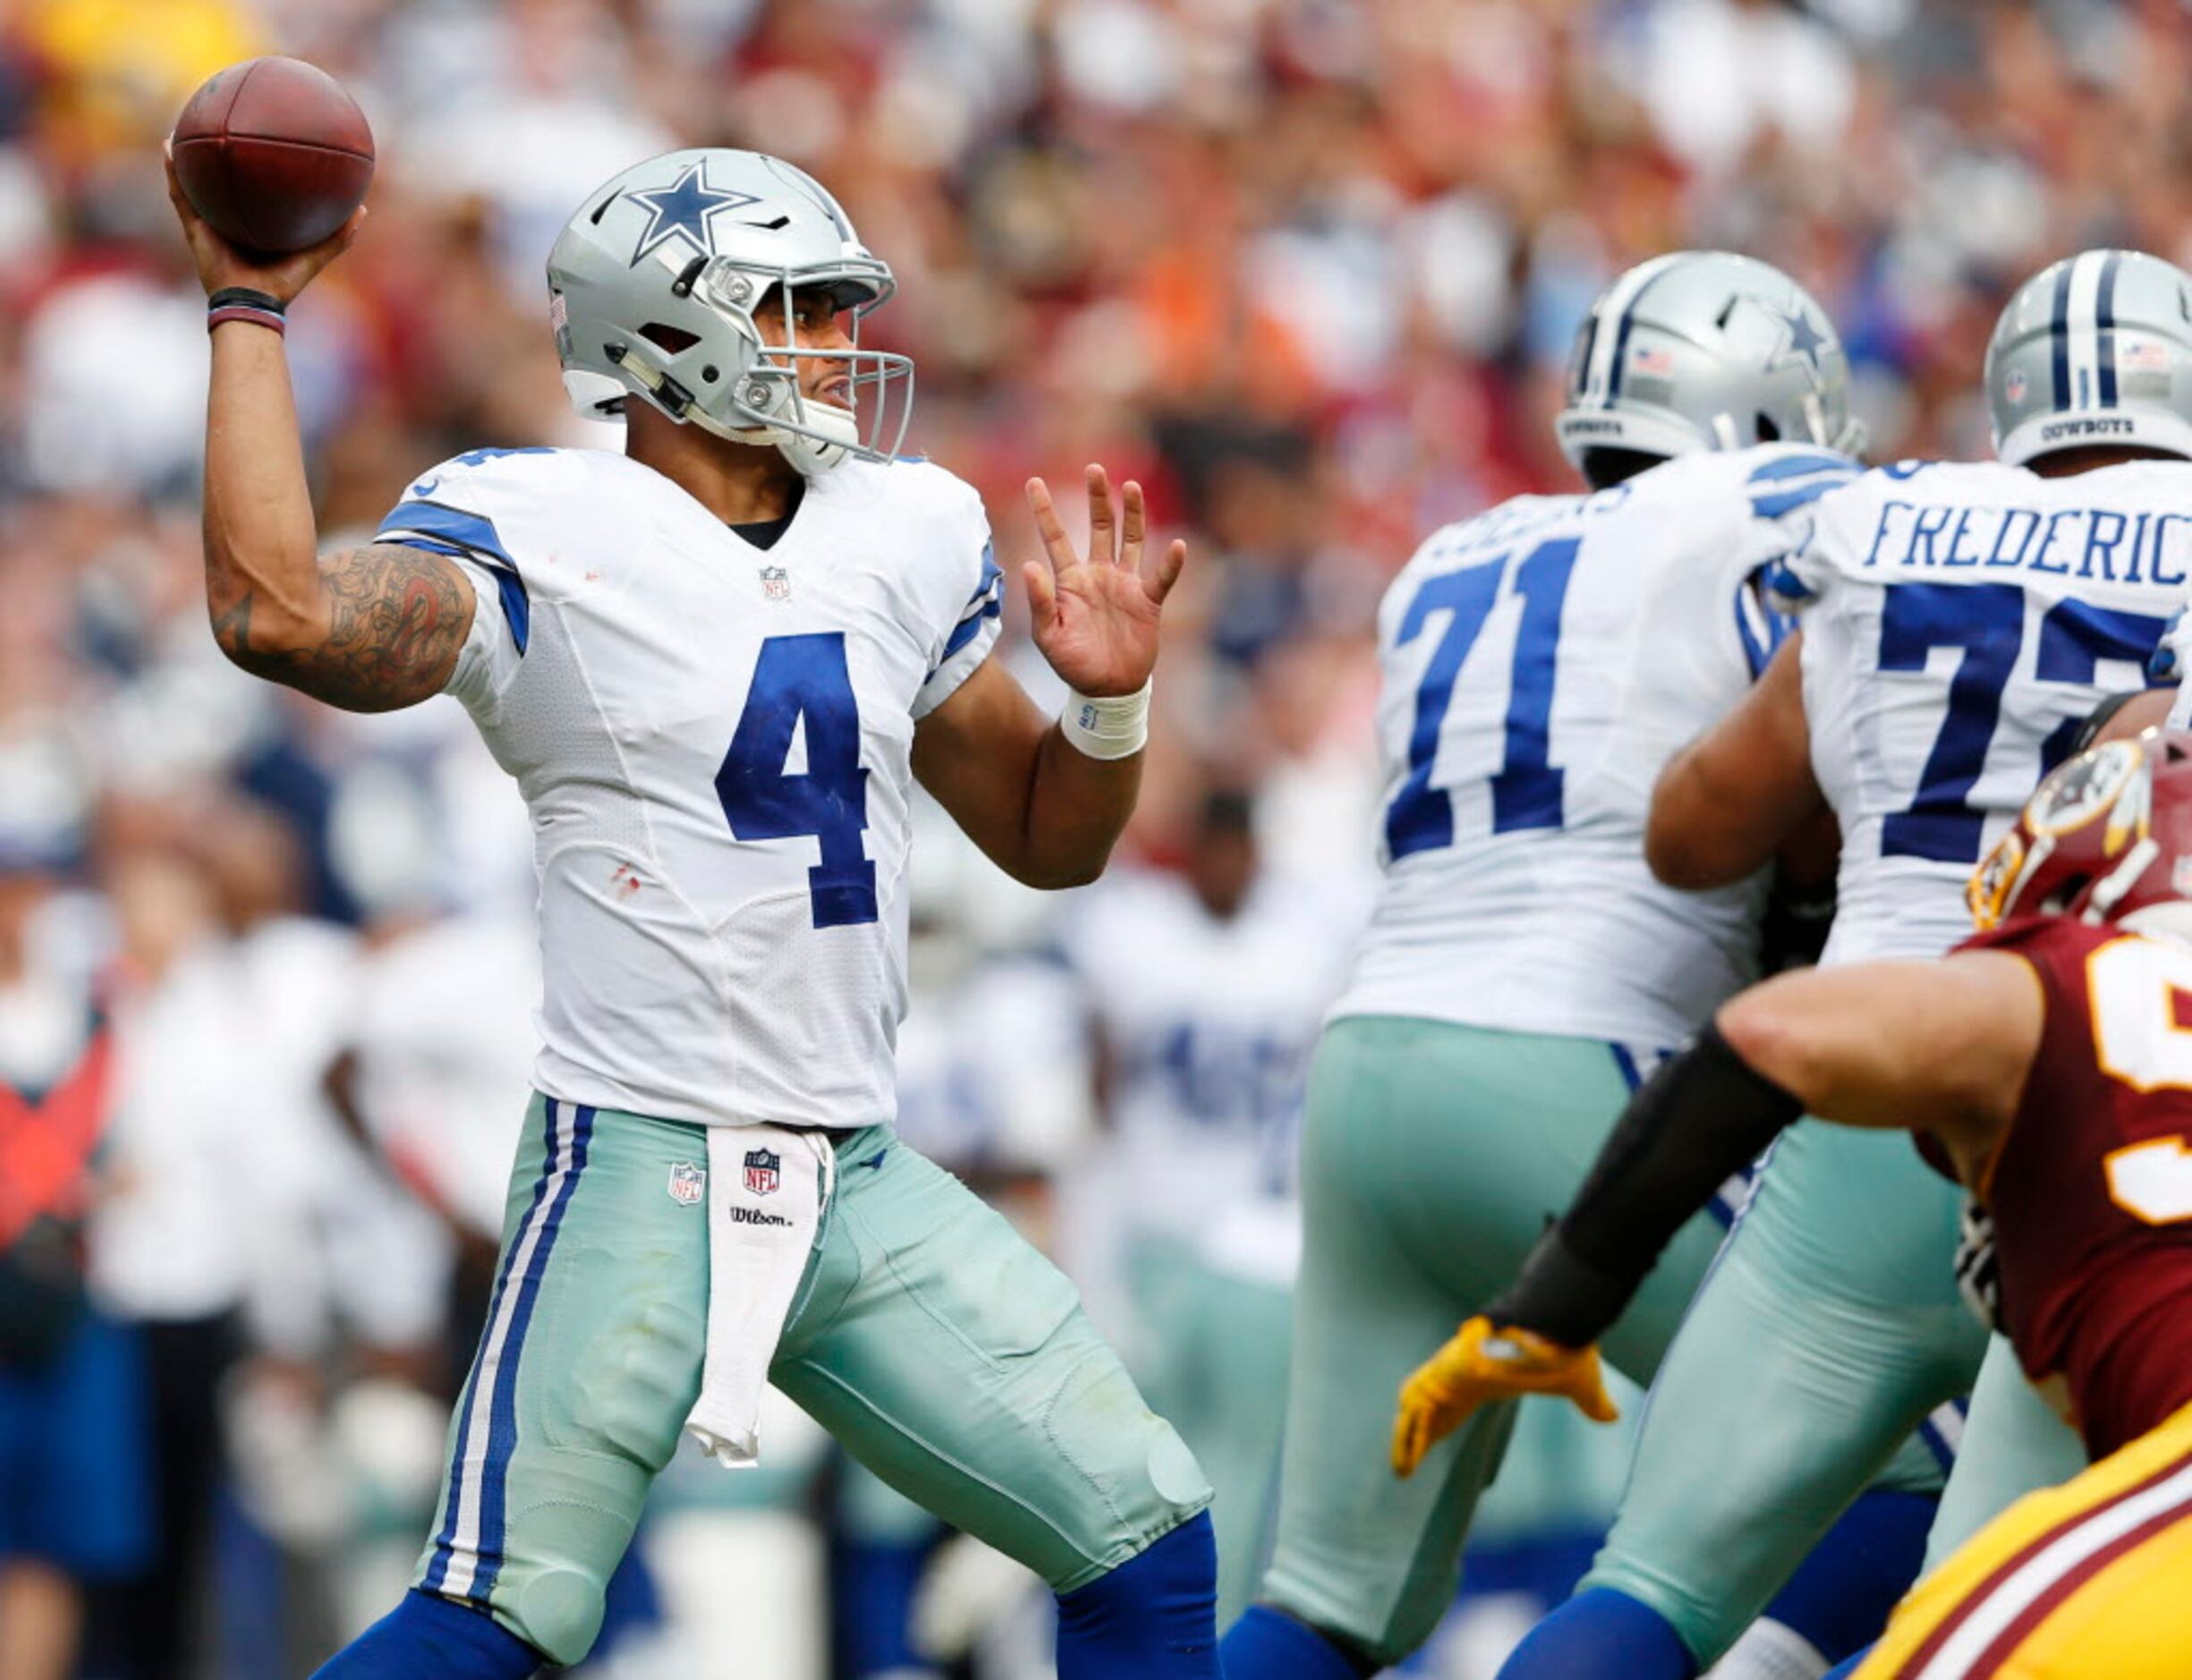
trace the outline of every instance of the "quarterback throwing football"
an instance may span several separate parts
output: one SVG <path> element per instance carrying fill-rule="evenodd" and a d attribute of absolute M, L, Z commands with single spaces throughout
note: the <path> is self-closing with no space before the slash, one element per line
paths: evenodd
<path fill-rule="evenodd" d="M 528 801 L 536 838 L 545 982 L 536 1095 L 511 1183 L 497 1291 L 452 1431 L 442 1503 L 412 1592 L 322 1674 L 515 1676 L 584 1657 L 648 1487 L 687 1430 L 726 1463 L 751 1462 L 762 1384 L 788 1393 L 889 1482 L 1044 1576 L 1058 1594 L 1061 1676 L 1215 1676 L 1208 1488 L 1192 1456 L 1085 1321 L 1073 1286 L 964 1188 L 894 1137 L 893 1037 L 905 1002 L 907 805 L 916 777 L 1003 869 L 1038 887 L 1094 877 L 1134 807 L 1161 607 L 1185 557 L 1177 543 L 1145 568 L 1143 498 L 1090 468 L 1091 553 L 1076 555 L 1040 479 L 1028 488 L 1049 563 L 1025 568 L 1038 647 L 1074 692 L 1060 721 L 1041 716 L 991 651 L 1005 587 L 976 494 L 939 467 L 896 456 L 912 388 L 908 360 L 858 346 L 858 317 L 890 297 L 894 279 L 817 182 L 766 155 L 710 148 L 675 152 L 628 169 L 586 197 L 549 256 L 550 319 L 573 402 L 628 419 L 627 451 L 479 450 L 428 471 L 363 547 L 319 554 L 280 335 L 285 306 L 358 231 L 285 259 L 246 257 L 173 196 L 213 308 L 204 539 L 209 608 L 223 650 L 242 668 L 354 711 L 455 694 Z"/>

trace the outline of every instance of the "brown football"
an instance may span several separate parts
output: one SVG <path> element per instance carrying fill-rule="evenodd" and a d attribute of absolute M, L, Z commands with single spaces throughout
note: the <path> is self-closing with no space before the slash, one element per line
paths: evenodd
<path fill-rule="evenodd" d="M 175 123 L 172 148 L 180 184 L 193 208 L 221 234 L 241 247 L 269 253 L 289 253 L 316 244 L 341 227 L 365 197 L 376 161 L 370 130 L 357 104 L 334 78 L 311 64 L 288 57 L 268 56 L 244 61 L 217 72 L 193 94 Z"/>

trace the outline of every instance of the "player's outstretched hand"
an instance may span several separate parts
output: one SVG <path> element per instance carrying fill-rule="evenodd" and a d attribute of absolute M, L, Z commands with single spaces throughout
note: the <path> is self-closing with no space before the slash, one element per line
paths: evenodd
<path fill-rule="evenodd" d="M 1393 1470 L 1403 1478 L 1412 1475 L 1430 1449 L 1485 1403 L 1534 1394 L 1563 1395 L 1594 1421 L 1610 1422 L 1619 1416 L 1604 1387 L 1597 1347 L 1567 1348 L 1518 1327 L 1497 1325 L 1482 1314 L 1466 1320 L 1456 1334 L 1401 1386 L 1391 1451 Z"/>
<path fill-rule="evenodd" d="M 168 193 L 181 224 L 203 288 L 208 296 L 226 287 L 243 287 L 268 293 L 286 304 L 351 244 L 368 213 L 363 205 L 330 237 L 301 251 L 275 256 L 247 252 L 217 233 L 194 209 L 183 190 L 175 170 L 170 140 L 163 147 Z"/>
<path fill-rule="evenodd" d="M 1160 607 L 1179 577 L 1185 560 L 1185 544 L 1175 539 L 1151 572 L 1143 570 L 1146 514 L 1142 488 L 1131 479 L 1122 487 L 1120 513 L 1115 516 L 1109 479 L 1100 464 L 1085 469 L 1091 530 L 1089 556 L 1080 557 L 1062 527 L 1048 487 L 1041 478 L 1031 479 L 1025 488 L 1047 557 L 1024 565 L 1036 643 L 1054 670 L 1077 692 L 1092 698 L 1133 694 L 1149 680 L 1157 657 Z"/>

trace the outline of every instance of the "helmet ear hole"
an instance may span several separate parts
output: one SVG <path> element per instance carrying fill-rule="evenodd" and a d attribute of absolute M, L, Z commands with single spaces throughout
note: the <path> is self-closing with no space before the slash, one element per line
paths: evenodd
<path fill-rule="evenodd" d="M 1756 437 L 1761 443 L 1780 441 L 1780 430 L 1771 415 L 1762 412 L 1755 415 Z"/>
<path fill-rule="evenodd" d="M 638 328 L 639 335 L 671 356 L 680 354 L 699 342 L 699 334 L 668 324 L 650 321 Z"/>

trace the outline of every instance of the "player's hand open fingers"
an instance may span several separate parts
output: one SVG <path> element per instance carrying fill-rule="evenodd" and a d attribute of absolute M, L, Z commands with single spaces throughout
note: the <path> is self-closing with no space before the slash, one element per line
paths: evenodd
<path fill-rule="evenodd" d="M 1118 563 L 1122 569 L 1139 575 L 1143 556 L 1146 531 L 1146 499 L 1138 481 L 1129 479 L 1121 487 L 1121 540 Z"/>
<path fill-rule="evenodd" d="M 1035 628 L 1040 632 L 1047 629 L 1057 615 L 1056 587 L 1052 573 L 1042 564 L 1032 560 L 1023 564 L 1023 575 Z"/>
<path fill-rule="evenodd" d="M 1025 491 L 1039 534 L 1054 573 L 1077 564 L 1077 557 L 1058 518 L 1055 504 L 1046 483 L 1040 476 L 1028 479 Z"/>
<path fill-rule="evenodd" d="M 1185 539 L 1175 539 L 1168 547 L 1153 576 L 1147 580 L 1146 587 L 1151 598 L 1160 606 L 1163 603 L 1177 582 L 1185 566 L 1187 551 Z"/>
<path fill-rule="evenodd" d="M 1090 522 L 1089 559 L 1092 564 L 1114 564 L 1117 563 L 1116 524 L 1108 477 L 1101 464 L 1091 463 L 1085 470 Z"/>

